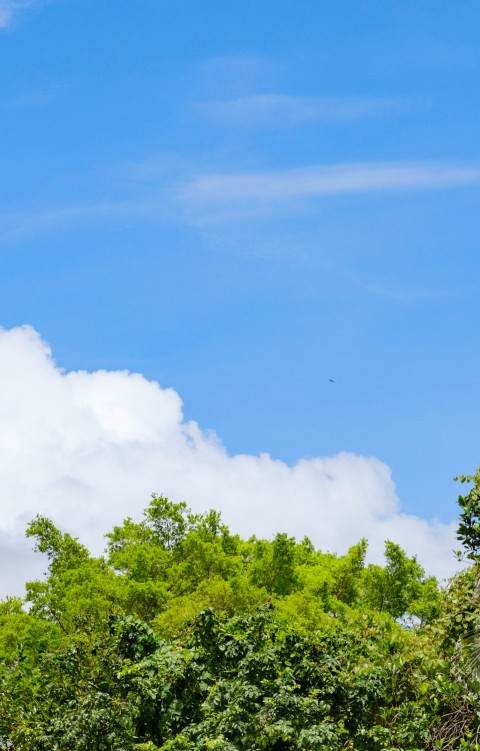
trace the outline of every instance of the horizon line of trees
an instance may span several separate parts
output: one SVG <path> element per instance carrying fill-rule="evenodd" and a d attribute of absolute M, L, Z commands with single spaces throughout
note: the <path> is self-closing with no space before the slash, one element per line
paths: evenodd
<path fill-rule="evenodd" d="M 94 557 L 79 540 L 59 530 L 50 519 L 38 515 L 26 528 L 36 550 L 48 558 L 46 580 L 27 582 L 25 598 L 6 598 L 0 605 L 0 749 L 19 751 L 185 751 L 213 749 L 223 751 L 419 751 L 425 749 L 480 751 L 480 641 L 479 637 L 480 471 L 457 479 L 470 485 L 467 495 L 459 497 L 460 515 L 458 536 L 470 565 L 443 588 L 394 542 L 385 542 L 385 565 L 366 563 L 367 541 L 362 539 L 342 556 L 317 550 L 306 536 L 300 543 L 283 532 L 268 540 L 233 535 L 216 511 L 195 515 L 185 505 L 154 494 L 140 521 L 129 518 L 106 535 L 106 554 Z"/>

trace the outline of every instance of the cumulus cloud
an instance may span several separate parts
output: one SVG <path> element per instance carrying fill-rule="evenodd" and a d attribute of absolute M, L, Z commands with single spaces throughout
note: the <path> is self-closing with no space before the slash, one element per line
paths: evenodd
<path fill-rule="evenodd" d="M 364 535 L 369 538 L 371 559 L 380 560 L 385 537 L 394 540 L 419 557 L 428 570 L 442 577 L 452 573 L 454 538 L 452 526 L 427 521 L 401 512 L 389 468 L 378 459 L 343 453 L 332 457 L 304 459 L 292 466 L 266 455 L 229 455 L 216 435 L 202 430 L 196 422 L 184 420 L 181 399 L 176 392 L 131 372 L 65 372 L 54 363 L 49 347 L 35 330 L 26 326 L 0 332 L 0 593 L 18 591 L 26 576 L 37 573 L 21 539 L 27 521 L 37 513 L 48 514 L 60 527 L 76 534 L 97 553 L 103 549 L 103 534 L 127 515 L 138 517 L 153 491 L 166 494 L 173 500 L 185 500 L 196 511 L 218 508 L 232 529 L 245 535 L 270 536 L 280 530 L 302 538 L 307 533 L 320 548 L 341 552 Z"/>

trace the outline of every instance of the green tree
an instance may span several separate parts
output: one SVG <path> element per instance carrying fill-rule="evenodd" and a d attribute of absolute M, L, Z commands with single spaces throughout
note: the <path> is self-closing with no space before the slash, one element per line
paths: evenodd
<path fill-rule="evenodd" d="M 466 551 L 467 558 L 473 561 L 478 561 L 480 553 L 480 466 L 474 475 L 463 475 L 456 478 L 456 480 L 462 483 L 474 483 L 466 495 L 459 495 L 458 502 L 460 509 L 460 519 L 457 534 L 457 538 L 462 544 Z"/>
<path fill-rule="evenodd" d="M 331 751 L 421 751 L 433 738 L 459 741 L 460 735 L 448 735 L 442 724 L 450 712 L 463 712 L 467 719 L 464 732 L 474 734 L 477 726 L 473 712 L 475 689 L 456 675 L 458 645 L 476 620 L 475 577 L 470 572 L 458 577 L 447 593 L 439 593 L 435 579 L 426 577 L 420 565 L 396 545 L 388 541 L 384 566 L 364 564 L 368 543 L 363 539 L 343 556 L 317 550 L 307 538 L 300 542 L 282 532 L 270 540 L 244 539 L 231 533 L 215 511 L 194 515 L 184 503 L 176 504 L 154 495 L 139 522 L 128 518 L 107 535 L 107 555 L 95 557 L 77 540 L 44 517 L 36 517 L 27 529 L 37 551 L 48 558 L 47 578 L 27 585 L 26 602 L 11 598 L 0 604 L 0 749 L 20 751 L 159 751 L 218 749 L 225 751 Z M 419 615 L 412 629 L 404 628 L 405 614 Z"/>

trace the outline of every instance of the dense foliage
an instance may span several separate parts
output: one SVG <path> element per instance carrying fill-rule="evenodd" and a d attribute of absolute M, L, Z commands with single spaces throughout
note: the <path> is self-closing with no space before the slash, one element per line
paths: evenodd
<path fill-rule="evenodd" d="M 37 550 L 49 558 L 48 578 L 28 583 L 25 600 L 10 598 L 0 604 L 0 748 L 21 751 L 186 751 L 214 749 L 221 751 L 412 751 L 423 749 L 480 750 L 479 665 L 477 559 L 479 548 L 480 475 L 460 479 L 474 485 L 460 501 L 459 537 L 472 563 L 443 589 L 393 542 L 386 542 L 384 566 L 366 564 L 367 542 L 363 539 L 343 556 L 316 550 L 308 538 L 298 542 L 282 532 L 270 541 L 233 535 L 215 511 L 196 516 L 185 506 L 154 495 L 140 522 L 129 519 L 107 535 L 106 555 L 94 558 L 83 545 L 42 516 L 32 520 L 27 530 Z"/>

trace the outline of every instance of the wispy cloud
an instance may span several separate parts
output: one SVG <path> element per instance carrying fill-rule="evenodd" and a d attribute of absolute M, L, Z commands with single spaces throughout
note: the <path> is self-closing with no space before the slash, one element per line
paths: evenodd
<path fill-rule="evenodd" d="M 256 125 L 292 123 L 355 119 L 396 110 L 406 103 L 400 98 L 324 97 L 303 97 L 274 93 L 266 93 L 230 99 L 204 102 L 198 105 L 199 110 L 213 119 L 228 124 Z"/>
<path fill-rule="evenodd" d="M 0 243 L 16 241 L 45 232 L 77 225 L 86 226 L 99 223 L 125 220 L 136 218 L 153 221 L 161 221 L 167 219 L 170 211 L 164 205 L 161 195 L 128 200 L 116 200 L 94 203 L 84 203 L 60 205 L 41 209 L 0 215 Z"/>
<path fill-rule="evenodd" d="M 21 211 L 0 214 L 0 243 L 15 241 L 40 233 L 54 231 L 63 227 L 135 220 L 154 222 L 187 222 L 203 228 L 237 220 L 263 218 L 281 215 L 301 215 L 309 212 L 321 200 L 330 196 L 443 189 L 480 185 L 480 164 L 412 162 L 369 162 L 252 173 L 216 173 L 192 175 L 191 166 L 174 161 L 154 160 L 124 167 L 122 173 L 126 180 L 127 196 L 115 196 L 113 189 L 111 200 L 75 201 Z"/>
<path fill-rule="evenodd" d="M 20 241 L 41 234 L 73 227 L 89 227 L 99 225 L 118 225 L 129 221 L 150 222 L 185 221 L 177 197 L 180 182 L 184 182 L 192 172 L 192 165 L 167 153 L 146 161 L 104 165 L 72 177 L 69 200 L 58 200 L 48 204 L 26 206 L 22 209 L 0 212 L 0 244 Z M 3 105 L 0 100 L 0 112 Z"/>
<path fill-rule="evenodd" d="M 381 192 L 441 189 L 480 184 L 480 164 L 393 161 L 353 163 L 254 173 L 238 173 L 206 174 L 195 177 L 179 191 L 178 198 L 185 206 L 191 218 L 197 221 L 209 223 L 285 210 L 292 207 L 296 210 L 305 208 L 305 202 L 329 196 Z"/>
<path fill-rule="evenodd" d="M 0 0 L 0 29 L 5 29 L 9 27 L 19 14 L 34 7 L 40 6 L 45 4 L 45 0 Z"/>

